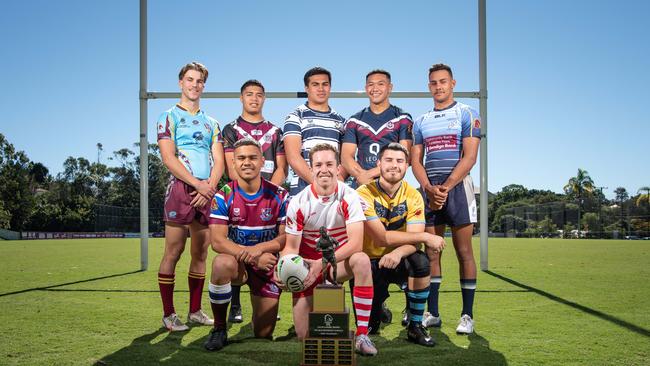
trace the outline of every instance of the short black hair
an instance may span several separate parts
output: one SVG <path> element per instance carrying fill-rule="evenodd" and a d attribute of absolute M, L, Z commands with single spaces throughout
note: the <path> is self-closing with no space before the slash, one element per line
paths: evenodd
<path fill-rule="evenodd" d="M 304 85 L 308 87 L 309 79 L 310 77 L 316 75 L 321 75 L 322 74 L 327 75 L 328 79 L 331 85 L 331 72 L 326 69 L 322 67 L 317 66 L 310 69 L 305 73 L 304 78 Z"/>
<path fill-rule="evenodd" d="M 447 65 L 442 63 L 432 65 L 429 69 L 429 75 L 434 72 L 437 71 L 445 70 L 449 72 L 451 78 L 453 79 L 453 73 L 451 67 Z"/>
<path fill-rule="evenodd" d="M 390 83 L 391 79 L 391 75 L 388 71 L 381 69 L 375 69 L 367 73 L 366 77 L 366 81 L 368 80 L 369 76 L 376 74 L 382 74 L 386 76 Z"/>
<path fill-rule="evenodd" d="M 399 151 L 404 153 L 407 161 L 409 157 L 409 153 L 407 149 L 401 144 L 396 142 L 392 142 L 390 143 L 385 145 L 381 147 L 378 153 L 378 159 L 381 160 L 383 153 L 387 150 Z"/>
<path fill-rule="evenodd" d="M 246 88 L 250 86 L 256 86 L 261 88 L 264 93 L 265 93 L 265 89 L 261 82 L 255 79 L 249 79 L 251 80 L 247 80 L 241 87 L 240 90 L 240 94 L 242 94 L 242 96 L 245 89 Z"/>
<path fill-rule="evenodd" d="M 234 149 L 236 149 L 243 146 L 253 146 L 260 150 L 261 153 L 261 145 L 255 140 L 251 138 L 245 138 L 238 140 L 234 143 L 233 148 Z"/>

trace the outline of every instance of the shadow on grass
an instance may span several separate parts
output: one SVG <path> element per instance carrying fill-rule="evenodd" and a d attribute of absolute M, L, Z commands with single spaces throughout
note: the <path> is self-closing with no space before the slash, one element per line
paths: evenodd
<path fill-rule="evenodd" d="M 531 286 L 525 284 L 491 271 L 485 271 L 485 273 L 506 282 L 518 287 L 545 297 L 556 302 L 566 305 L 614 324 L 646 337 L 650 337 L 650 330 L 638 326 L 608 314 L 568 300 Z"/>
<path fill-rule="evenodd" d="M 95 366 L 116 365 L 150 365 L 159 364 L 171 359 L 178 353 L 181 346 L 182 338 L 188 333 L 184 332 L 169 332 L 165 329 L 161 328 L 153 332 L 134 339 L 130 345 L 102 358 L 94 363 Z M 156 343 L 152 343 L 153 340 L 167 332 L 167 336 L 162 340 Z"/>
<path fill-rule="evenodd" d="M 77 284 L 112 278 L 124 276 L 142 272 L 141 270 L 136 270 L 134 271 L 103 276 L 87 279 L 70 282 L 58 284 L 47 286 L 37 287 L 26 289 L 10 292 L 0 294 L 0 297 L 12 295 L 20 294 L 28 292 L 37 291 L 49 290 L 64 286 Z"/>

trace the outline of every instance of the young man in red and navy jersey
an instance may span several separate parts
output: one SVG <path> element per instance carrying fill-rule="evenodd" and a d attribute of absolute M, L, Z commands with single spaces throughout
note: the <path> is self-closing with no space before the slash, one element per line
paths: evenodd
<path fill-rule="evenodd" d="M 373 296 L 373 283 L 369 257 L 362 252 L 363 236 L 363 222 L 365 218 L 360 198 L 356 191 L 337 179 L 339 168 L 338 151 L 332 145 L 324 143 L 313 146 L 309 152 L 311 177 L 312 183 L 291 199 L 287 210 L 286 245 L 281 255 L 298 254 L 303 257 L 310 268 L 304 283 L 306 288 L 303 292 L 293 293 L 293 316 L 296 332 L 299 338 L 304 339 L 308 332 L 308 315 L 313 306 L 313 291 L 317 283 L 322 281 L 322 254 L 316 250 L 316 244 L 320 236 L 320 228 L 325 227 L 329 235 L 338 241 L 339 245 L 336 249 L 337 271 L 337 282 L 345 282 L 354 276 L 356 283 L 353 292 L 353 301 L 357 316 L 357 327 L 355 345 L 356 351 L 364 355 L 375 355 L 378 351 L 368 336 L 368 324 Z M 327 270 L 327 276 L 331 277 L 332 267 Z"/>
<path fill-rule="evenodd" d="M 284 228 L 286 213 L 286 190 L 260 177 L 260 172 L 264 164 L 261 148 L 257 142 L 251 139 L 244 139 L 235 143 L 233 152 L 234 158 L 233 166 L 237 173 L 237 179 L 229 182 L 216 194 L 212 202 L 210 218 L 210 227 L 213 249 L 219 253 L 213 260 L 209 294 L 215 321 L 214 326 L 204 346 L 208 351 L 217 351 L 227 344 L 227 332 L 226 315 L 231 295 L 231 284 L 249 284 L 253 311 L 252 320 L 254 336 L 262 338 L 271 338 L 275 326 L 280 294 L 280 290 L 273 280 L 273 269 L 277 259 L 277 253 L 283 248 L 285 240 Z"/>
<path fill-rule="evenodd" d="M 237 180 L 237 171 L 234 167 L 234 146 L 237 141 L 247 138 L 257 141 L 261 146 L 264 162 L 261 172 L 263 178 L 279 186 L 285 182 L 288 170 L 282 137 L 282 130 L 263 117 L 263 108 L 265 100 L 265 88 L 259 80 L 248 80 L 240 88 L 240 100 L 242 104 L 242 113 L 237 119 L 224 126 L 221 133 L 223 141 L 228 179 Z M 232 292 L 231 307 L 228 322 L 241 323 L 243 319 L 240 300 L 240 286 L 232 285 Z"/>
<path fill-rule="evenodd" d="M 163 162 L 171 174 L 164 201 L 165 241 L 164 254 L 159 267 L 158 280 L 163 307 L 163 326 L 171 331 L 182 331 L 190 329 L 178 317 L 174 308 L 173 299 L 176 265 L 184 249 L 189 232 L 191 239 L 191 257 L 188 279 L 190 298 L 188 322 L 212 326 L 212 320 L 201 309 L 201 297 L 204 285 L 206 261 L 209 242 L 208 221 L 210 202 L 224 170 L 223 159 L 223 148 L 219 136 L 219 123 L 200 109 L 200 100 L 208 75 L 207 67 L 197 62 L 190 62 L 179 71 L 180 102 L 159 117 L 157 125 L 158 144 Z"/>
<path fill-rule="evenodd" d="M 471 243 L 474 225 L 477 221 L 477 211 L 472 180 L 469 174 L 476 161 L 480 140 L 480 116 L 471 106 L 454 101 L 453 90 L 456 84 L 450 66 L 443 64 L 435 64 L 428 70 L 429 89 L 434 101 L 434 107 L 415 120 L 413 129 L 414 143 L 412 150 L 412 161 L 413 173 L 421 186 L 426 203 L 426 231 L 443 236 L 447 225 L 451 227 L 453 243 L 460 269 L 460 284 L 463 304 L 459 323 L 456 330 L 460 334 L 469 334 L 474 331 L 473 308 L 477 271 Z M 438 295 L 441 281 L 440 252 L 430 254 L 431 280 L 428 307 L 429 312 L 425 314 L 423 321 L 424 326 L 441 326 L 441 320 L 438 310 Z"/>

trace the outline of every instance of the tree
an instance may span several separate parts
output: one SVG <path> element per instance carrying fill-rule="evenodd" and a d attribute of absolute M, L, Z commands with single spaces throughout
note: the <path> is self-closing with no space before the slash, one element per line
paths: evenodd
<path fill-rule="evenodd" d="M 640 195 L 637 197 L 636 204 L 637 206 L 641 206 L 644 203 L 648 203 L 650 206 L 650 186 L 644 186 L 640 188 L 639 188 L 637 192 Z M 640 193 L 645 191 L 647 193 L 643 194 L 642 193 Z"/>
<path fill-rule="evenodd" d="M 629 195 L 627 191 L 624 187 L 618 187 L 614 190 L 615 196 L 615 201 L 619 206 L 623 204 L 622 203 L 628 199 L 629 199 Z"/>
<path fill-rule="evenodd" d="M 579 168 L 576 176 L 569 179 L 568 183 L 564 187 L 564 191 L 568 196 L 577 200 L 580 208 L 578 216 L 578 228 L 580 228 L 580 217 L 581 211 L 583 207 L 584 201 L 585 196 L 591 194 L 594 190 L 595 186 L 592 179 L 587 171 Z"/>
<path fill-rule="evenodd" d="M 31 190 L 32 177 L 30 174 L 30 165 L 32 163 L 23 151 L 16 151 L 13 145 L 7 141 L 4 135 L 0 134 L 0 202 L 2 202 L 2 212 L 3 221 L 9 220 L 9 229 L 19 231 L 25 229 L 25 224 L 32 212 L 34 204 L 34 196 Z"/>

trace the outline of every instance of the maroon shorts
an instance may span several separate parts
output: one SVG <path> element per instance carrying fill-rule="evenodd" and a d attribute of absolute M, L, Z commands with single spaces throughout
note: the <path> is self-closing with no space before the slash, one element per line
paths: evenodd
<path fill-rule="evenodd" d="M 172 177 L 168 185 L 166 192 L 164 206 L 164 221 L 185 225 L 192 223 L 195 219 L 201 225 L 207 226 L 210 213 L 210 202 L 206 203 L 202 208 L 194 208 L 190 203 L 194 197 L 190 194 L 196 190 L 181 180 Z"/>
<path fill-rule="evenodd" d="M 247 279 L 246 283 L 249 287 L 252 295 L 261 297 L 278 299 L 280 297 L 281 291 L 272 279 L 273 277 L 273 270 L 265 271 L 257 268 L 257 267 L 246 264 L 245 267 L 247 274 Z"/>

